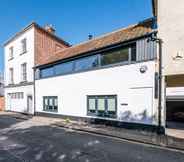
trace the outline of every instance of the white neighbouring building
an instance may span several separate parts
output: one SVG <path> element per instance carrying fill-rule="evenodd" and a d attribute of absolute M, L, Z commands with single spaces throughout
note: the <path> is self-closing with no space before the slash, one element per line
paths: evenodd
<path fill-rule="evenodd" d="M 137 24 L 107 34 L 68 48 L 54 54 L 55 56 L 48 62 L 37 64 L 35 67 L 36 74 L 35 86 L 36 112 L 39 114 L 49 115 L 47 114 L 58 115 L 68 117 L 90 119 L 103 119 L 107 121 L 114 121 L 137 124 L 142 124 L 152 126 L 158 126 L 158 110 L 157 106 L 158 100 L 158 77 L 157 48 L 156 43 L 148 40 L 153 33 L 155 33 L 155 23 L 154 19 L 148 19 Z"/>
<path fill-rule="evenodd" d="M 45 59 L 50 57 L 50 53 L 57 52 L 58 49 L 65 48 L 69 46 L 69 44 L 54 35 L 54 30 L 51 26 L 47 26 L 43 28 L 34 22 L 26 26 L 26 27 L 11 38 L 4 44 L 5 66 L 5 110 L 31 114 L 34 114 L 34 102 L 35 104 L 34 98 L 35 94 L 34 89 L 34 72 L 33 68 L 38 60 L 41 61 L 43 57 Z"/>
<path fill-rule="evenodd" d="M 172 0 L 153 0 L 153 13 L 157 20 L 158 27 L 157 28 L 158 33 L 157 35 L 163 42 L 162 46 L 163 74 L 163 78 L 165 90 L 166 93 L 163 93 L 163 103 L 166 104 L 163 106 L 164 112 L 163 120 L 166 121 L 166 126 L 170 127 L 170 124 L 175 123 L 180 123 L 180 125 L 184 125 L 184 111 L 184 29 L 184 24 L 183 20 L 184 16 L 184 0 L 178 0 L 176 1 Z"/>

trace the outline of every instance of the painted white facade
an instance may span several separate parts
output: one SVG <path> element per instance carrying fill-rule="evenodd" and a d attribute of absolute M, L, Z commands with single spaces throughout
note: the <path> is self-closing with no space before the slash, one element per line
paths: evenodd
<path fill-rule="evenodd" d="M 6 97 L 5 104 L 5 109 L 8 110 L 14 111 L 23 112 L 33 113 L 34 107 L 33 108 L 34 98 L 34 88 L 33 90 L 34 76 L 33 70 L 34 64 L 34 27 L 31 28 L 20 35 L 18 36 L 7 44 L 6 44 L 4 49 L 5 55 L 5 87 L 6 85 L 5 92 L 5 99 Z M 24 63 L 28 64 L 27 65 L 27 82 L 30 85 L 26 85 L 22 86 L 20 83 L 22 82 L 21 65 Z M 11 99 L 9 95 L 9 93 L 15 93 L 17 92 L 21 92 L 25 93 L 23 99 Z M 15 69 L 14 70 L 14 76 L 13 74 L 14 81 L 14 85 L 11 87 L 9 87 L 10 79 L 10 74 L 9 69 L 11 68 Z M 27 52 L 23 54 L 22 53 L 21 40 L 23 40 L 24 39 L 28 40 L 27 41 Z M 32 96 L 32 104 L 31 108 L 27 111 L 27 98 L 28 96 Z M 13 46 L 13 59 L 10 60 L 9 53 L 9 48 Z"/>
<path fill-rule="evenodd" d="M 58 114 L 73 116 L 84 117 L 92 117 L 87 115 L 87 95 L 117 95 L 117 119 L 113 119 L 116 120 L 130 122 L 149 124 L 156 124 L 157 118 L 157 109 L 155 105 L 154 92 L 154 87 L 155 61 L 150 61 L 128 65 L 119 66 L 96 70 L 66 75 L 48 78 L 37 80 L 35 81 L 36 101 L 36 112 L 43 112 L 43 96 L 58 96 Z M 139 69 L 143 66 L 147 66 L 147 70 L 145 73 L 141 73 Z M 44 112 L 47 113 L 52 113 L 50 112 Z"/>
<path fill-rule="evenodd" d="M 156 7 L 157 9 L 158 37 L 162 39 L 163 42 L 162 47 L 163 73 L 163 77 L 162 104 L 163 109 L 162 114 L 162 122 L 166 123 L 167 113 L 168 109 L 170 108 L 166 107 L 166 102 L 170 100 L 175 100 L 175 101 L 184 99 L 184 88 L 176 85 L 175 87 L 168 87 L 168 85 L 165 80 L 166 75 L 167 76 L 173 76 L 177 77 L 177 75 L 183 76 L 184 72 L 184 30 L 183 32 L 184 26 L 183 18 L 184 16 L 184 9 L 183 11 L 184 1 L 182 0 L 176 0 L 178 1 L 170 0 L 156 0 L 154 1 L 158 3 Z M 176 84 L 178 80 L 179 79 L 176 79 Z M 173 83 L 175 82 L 174 80 Z"/>
<path fill-rule="evenodd" d="M 10 88 L 6 88 L 6 95 L 5 100 L 6 106 L 6 110 L 11 111 L 26 113 L 32 114 L 34 113 L 34 109 L 33 105 L 34 101 L 33 95 L 34 91 L 33 85 L 29 85 L 25 86 Z M 23 92 L 24 94 L 24 95 L 23 99 L 11 99 L 9 95 L 7 94 L 11 93 L 15 93 L 17 92 Z M 32 96 L 32 107 L 28 109 L 28 105 L 27 98 L 28 96 Z"/>
<path fill-rule="evenodd" d="M 183 18 L 184 16 L 184 11 L 183 7 L 184 5 L 184 1 L 182 0 L 176 0 L 178 1 L 170 0 L 158 0 L 158 17 L 157 15 L 158 23 L 158 37 L 162 39 L 163 41 L 163 69 L 164 75 L 171 75 L 184 74 L 184 67 L 183 69 L 184 61 L 184 30 L 183 32 L 184 26 Z"/>

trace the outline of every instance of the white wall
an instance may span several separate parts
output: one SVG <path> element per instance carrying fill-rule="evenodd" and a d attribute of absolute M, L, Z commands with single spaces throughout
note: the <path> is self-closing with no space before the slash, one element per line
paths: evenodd
<path fill-rule="evenodd" d="M 34 90 L 32 85 L 28 85 L 30 86 L 24 86 L 11 88 L 7 88 L 6 91 L 5 98 L 6 110 L 11 111 L 19 112 L 23 112 L 33 114 L 34 112 L 34 107 L 32 106 L 28 111 L 27 101 L 27 97 L 30 95 L 32 95 L 33 98 L 32 103 L 33 105 L 34 102 L 33 90 Z M 24 92 L 24 96 L 23 99 L 11 99 L 8 95 L 8 93 L 15 93 L 17 92 Z"/>
<path fill-rule="evenodd" d="M 17 85 L 22 81 L 21 72 L 21 64 L 26 63 L 27 63 L 27 82 L 32 82 L 32 84 L 34 80 L 33 74 L 34 60 L 34 28 L 30 28 L 29 30 L 25 32 L 9 43 L 4 47 L 5 61 L 5 86 L 8 86 L 10 79 L 9 69 L 12 68 L 14 69 L 14 84 Z M 29 113 L 33 113 L 34 107 L 34 97 L 33 84 L 32 85 L 13 87 L 12 88 L 8 87 L 5 88 L 5 98 L 6 96 L 5 104 L 5 108 L 6 110 L 10 110 L 10 106 L 12 111 L 22 112 L 26 112 L 24 111 L 27 110 L 27 95 L 32 95 L 33 100 L 32 107 Z M 17 92 L 23 92 L 24 94 L 24 99 L 13 99 L 9 100 L 8 97 L 8 93 L 14 93 Z M 21 55 L 22 51 L 21 44 L 21 40 L 23 39 L 26 38 L 27 40 L 27 52 Z M 12 45 L 14 49 L 14 55 L 12 60 L 9 60 L 9 49 Z"/>
<path fill-rule="evenodd" d="M 58 114 L 86 117 L 87 111 L 87 95 L 118 95 L 118 120 L 124 121 L 144 123 L 147 124 L 155 124 L 155 118 L 156 112 L 154 104 L 154 83 L 155 61 L 150 61 L 148 62 L 140 63 L 129 65 L 120 66 L 109 68 L 79 73 L 60 76 L 46 79 L 36 80 L 35 84 L 36 88 L 36 112 L 43 112 L 43 96 L 58 96 Z M 143 65 L 149 67 L 145 73 L 140 73 L 140 69 Z M 124 102 L 128 104 L 128 106 L 123 106 Z M 143 113 L 147 113 L 148 114 L 144 117 Z"/>
<path fill-rule="evenodd" d="M 158 3 L 158 31 L 159 37 L 163 39 L 163 54 L 164 74 L 167 75 L 180 74 L 184 74 L 184 46 L 184 20 L 183 22 L 184 14 L 184 0 L 159 0 Z M 179 59 L 175 59 L 175 58 L 178 53 L 183 58 Z"/>
<path fill-rule="evenodd" d="M 5 54 L 5 85 L 8 85 L 9 83 L 10 78 L 9 77 L 9 68 L 13 68 L 14 70 L 14 84 L 19 84 L 21 81 L 21 64 L 26 63 L 27 63 L 27 81 L 29 82 L 33 82 L 33 69 L 32 69 L 34 66 L 34 28 L 32 28 L 30 29 L 5 46 L 4 50 Z M 27 53 L 20 55 L 22 52 L 21 44 L 21 40 L 23 39 L 26 38 L 27 40 Z M 12 45 L 14 49 L 14 59 L 10 60 L 9 59 L 9 49 Z"/>

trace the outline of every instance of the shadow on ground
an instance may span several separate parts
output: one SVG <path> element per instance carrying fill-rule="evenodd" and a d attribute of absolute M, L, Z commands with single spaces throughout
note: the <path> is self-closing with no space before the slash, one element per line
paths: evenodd
<path fill-rule="evenodd" d="M 0 115 L 0 129 L 2 129 L 10 127 L 12 125 L 16 124 L 20 122 L 23 122 L 25 120 L 19 119 L 14 118 L 9 115 Z"/>
<path fill-rule="evenodd" d="M 119 162 L 123 161 L 134 162 L 150 162 L 154 161 L 171 162 L 175 161 L 178 162 L 183 162 L 184 156 L 182 153 L 176 152 L 155 148 L 150 147 L 143 145 L 133 143 L 125 142 L 113 139 L 82 133 L 76 132 L 69 129 L 63 129 L 56 127 L 44 125 L 35 126 L 33 122 L 32 126 L 30 120 L 22 122 L 17 120 L 12 119 L 8 116 L 0 116 L 0 125 L 6 125 L 0 129 L 0 162 L 33 162 L 37 161 L 42 162 L 103 162 L 113 162 L 111 161 Z M 7 127 L 13 128 L 7 131 L 2 128 Z"/>

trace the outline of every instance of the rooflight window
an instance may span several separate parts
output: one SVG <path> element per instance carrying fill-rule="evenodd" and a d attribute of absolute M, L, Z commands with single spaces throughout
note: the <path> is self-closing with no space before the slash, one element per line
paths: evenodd
<path fill-rule="evenodd" d="M 43 78 L 49 77 L 54 75 L 54 68 L 52 67 L 46 67 L 48 68 L 41 69 L 40 72 L 40 77 Z"/>
<path fill-rule="evenodd" d="M 80 59 L 76 60 L 75 65 L 75 71 L 80 71 L 84 70 L 91 69 L 98 66 L 98 56 L 96 55 L 94 56 L 87 57 Z"/>
<path fill-rule="evenodd" d="M 55 65 L 55 71 L 56 75 L 70 73 L 73 71 L 74 64 L 73 63 L 75 62 L 71 61 L 73 62 L 62 63 L 57 65 Z"/>

